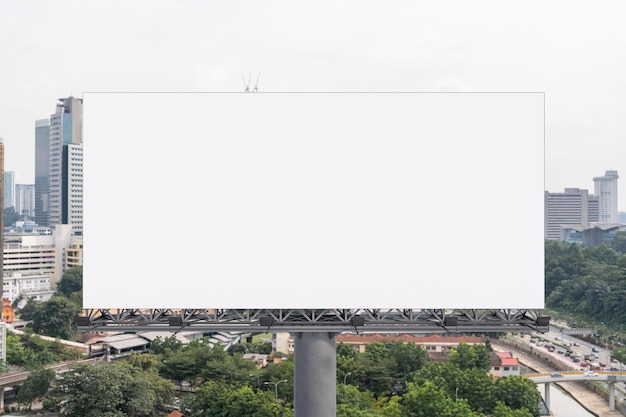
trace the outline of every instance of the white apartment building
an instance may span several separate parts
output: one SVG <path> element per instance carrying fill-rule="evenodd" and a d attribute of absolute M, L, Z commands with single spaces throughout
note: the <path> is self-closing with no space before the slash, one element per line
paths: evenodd
<path fill-rule="evenodd" d="M 83 148 L 82 144 L 71 144 L 67 146 L 67 198 L 63 210 L 67 212 L 63 214 L 64 222 L 72 226 L 72 233 L 75 235 L 82 235 L 83 229 Z"/>
<path fill-rule="evenodd" d="M 51 297 L 58 282 L 66 269 L 66 251 L 73 243 L 70 225 L 58 225 L 51 235 L 8 233 L 4 234 L 3 297 L 12 302 L 19 297 L 34 297 L 39 301 L 45 301 Z"/>

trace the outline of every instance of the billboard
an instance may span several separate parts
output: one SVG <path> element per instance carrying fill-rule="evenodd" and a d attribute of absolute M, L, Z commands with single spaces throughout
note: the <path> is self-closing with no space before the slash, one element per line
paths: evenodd
<path fill-rule="evenodd" d="M 84 93 L 84 308 L 248 308 L 307 309 L 326 308 L 543 308 L 544 93 Z"/>

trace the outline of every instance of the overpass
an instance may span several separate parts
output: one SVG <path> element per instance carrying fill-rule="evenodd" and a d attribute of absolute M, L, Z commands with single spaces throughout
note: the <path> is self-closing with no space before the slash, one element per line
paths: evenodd
<path fill-rule="evenodd" d="M 563 372 L 543 373 L 538 373 L 522 375 L 522 377 L 530 380 L 538 384 L 544 384 L 545 393 L 544 397 L 548 410 L 550 407 L 550 383 L 575 382 L 583 382 L 602 381 L 608 383 L 609 393 L 609 407 L 611 411 L 615 411 L 615 382 L 626 382 L 626 371 L 599 371 L 595 372 L 591 376 L 585 372 L 579 371 L 561 371 Z"/>
<path fill-rule="evenodd" d="M 0 410 L 4 410 L 4 395 L 5 389 L 14 387 L 14 386 L 22 384 L 28 377 L 30 374 L 29 370 L 24 372 L 14 372 L 2 375 L 0 375 Z M 93 358 L 84 360 L 72 361 L 44 366 L 45 368 L 54 370 L 56 373 L 67 371 L 72 366 L 78 364 L 88 364 L 97 362 L 102 360 L 102 358 Z"/>

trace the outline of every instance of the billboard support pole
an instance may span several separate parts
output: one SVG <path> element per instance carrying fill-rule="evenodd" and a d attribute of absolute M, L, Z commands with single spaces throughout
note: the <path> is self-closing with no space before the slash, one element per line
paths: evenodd
<path fill-rule="evenodd" d="M 295 339 L 294 352 L 294 417 L 336 417 L 336 336 L 337 332 L 298 332 L 293 334 Z"/>

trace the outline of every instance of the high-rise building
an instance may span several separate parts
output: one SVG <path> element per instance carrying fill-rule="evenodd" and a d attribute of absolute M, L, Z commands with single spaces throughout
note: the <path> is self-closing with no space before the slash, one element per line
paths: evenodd
<path fill-rule="evenodd" d="M 584 227 L 588 227 L 590 222 L 589 211 L 589 199 L 588 190 L 573 188 L 566 188 L 563 193 L 551 193 L 545 190 L 544 199 L 544 238 L 549 239 L 561 240 L 561 228 L 566 225 L 580 225 Z"/>
<path fill-rule="evenodd" d="M 35 214 L 35 185 L 31 184 L 15 184 L 15 209 L 17 213 L 27 216 L 30 218 L 34 218 Z"/>
<path fill-rule="evenodd" d="M 15 176 L 13 171 L 4 171 L 4 208 L 8 208 L 12 207 L 15 208 Z"/>
<path fill-rule="evenodd" d="M 43 226 L 50 226 L 49 211 L 49 203 L 50 185 L 49 181 L 50 155 L 50 123 L 49 119 L 40 119 L 35 122 L 35 222 Z"/>
<path fill-rule="evenodd" d="M 82 99 L 71 98 L 59 99 L 55 113 L 50 117 L 49 180 L 50 197 L 49 201 L 50 225 L 67 224 L 71 221 L 75 233 L 82 233 Z M 77 191 L 78 178 L 80 181 L 80 192 Z M 73 200 L 71 205 L 69 199 Z"/>
<path fill-rule="evenodd" d="M 64 205 L 63 203 L 62 223 L 72 225 L 73 235 L 82 235 L 83 211 L 83 152 L 82 143 L 78 144 L 70 144 L 64 147 L 63 154 L 63 197 Z"/>
<path fill-rule="evenodd" d="M 604 176 L 593 178 L 594 184 L 594 194 L 598 197 L 599 203 L 599 222 L 607 224 L 618 224 L 617 181 L 619 177 L 617 171 L 613 170 L 606 171 Z"/>

